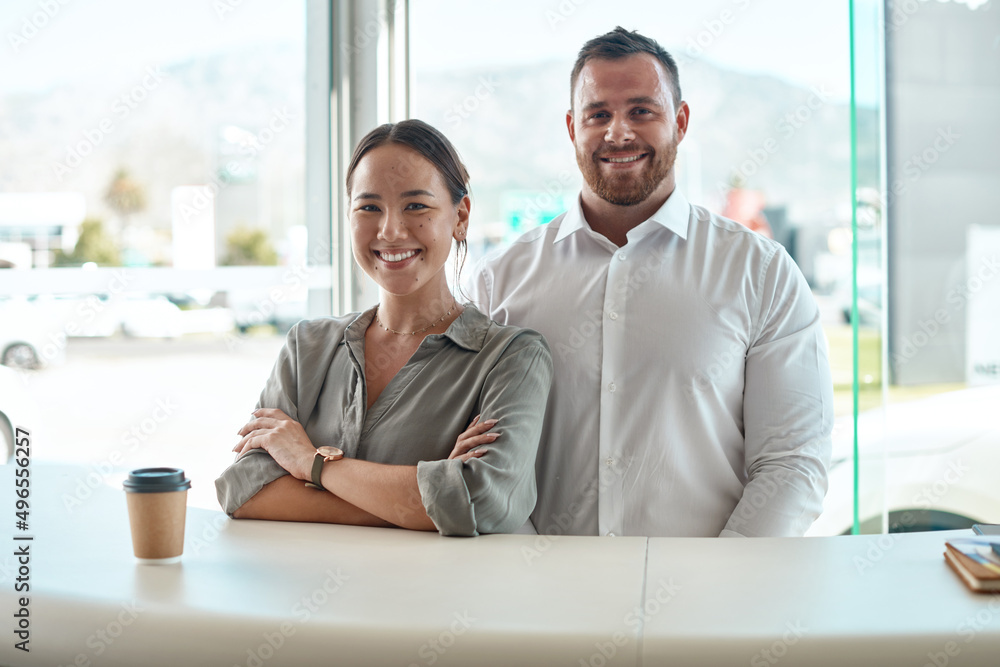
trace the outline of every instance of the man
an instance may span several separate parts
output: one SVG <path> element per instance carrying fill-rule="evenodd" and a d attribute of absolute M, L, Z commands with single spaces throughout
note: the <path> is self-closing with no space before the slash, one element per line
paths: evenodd
<path fill-rule="evenodd" d="M 585 181 L 576 206 L 546 225 L 526 233 L 509 248 L 487 257 L 473 276 L 474 299 L 498 322 L 535 328 L 546 337 L 553 351 L 555 377 L 536 465 L 539 499 L 531 520 L 540 534 L 683 536 L 763 536 L 802 535 L 821 510 L 826 489 L 832 425 L 832 386 L 818 308 L 800 271 L 779 244 L 689 203 L 675 187 L 674 158 L 688 128 L 690 109 L 681 96 L 675 61 L 653 39 L 618 28 L 583 45 L 571 77 L 571 106 L 565 121 Z"/>

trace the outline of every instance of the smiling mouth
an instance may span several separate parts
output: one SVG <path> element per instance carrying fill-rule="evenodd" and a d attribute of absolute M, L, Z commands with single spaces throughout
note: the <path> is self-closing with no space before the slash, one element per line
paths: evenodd
<path fill-rule="evenodd" d="M 376 255 L 386 263 L 396 263 L 404 261 L 418 254 L 419 250 L 407 250 L 395 253 L 386 251 L 374 251 Z"/>
<path fill-rule="evenodd" d="M 637 155 L 618 157 L 604 157 L 598 158 L 604 162 L 614 164 L 619 164 L 635 162 L 647 156 L 647 153 L 642 153 Z"/>

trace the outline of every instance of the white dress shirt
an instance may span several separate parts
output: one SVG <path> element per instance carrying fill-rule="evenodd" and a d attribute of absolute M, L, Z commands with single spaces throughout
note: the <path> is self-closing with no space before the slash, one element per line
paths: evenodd
<path fill-rule="evenodd" d="M 623 248 L 590 229 L 577 200 L 576 207 L 483 259 L 472 278 L 473 297 L 483 311 L 502 324 L 531 327 L 546 336 L 552 351 L 555 375 L 536 463 L 538 502 L 531 518 L 539 534 L 682 536 L 801 536 L 819 514 L 826 491 L 833 417 L 831 376 L 818 308 L 801 273 L 780 244 L 694 205 L 676 190 L 650 219 L 629 231 Z"/>

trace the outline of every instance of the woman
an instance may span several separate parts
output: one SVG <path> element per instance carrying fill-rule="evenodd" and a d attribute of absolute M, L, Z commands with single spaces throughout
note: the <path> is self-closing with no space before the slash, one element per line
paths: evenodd
<path fill-rule="evenodd" d="M 471 305 L 460 306 L 448 288 L 445 267 L 453 239 L 464 252 L 471 205 L 467 172 L 449 141 L 435 129 L 419 120 L 383 125 L 365 136 L 355 150 L 346 176 L 354 260 L 380 287 L 380 304 L 364 313 L 301 322 L 292 328 L 250 421 L 239 431 L 238 458 L 216 482 L 220 505 L 233 517 L 401 527 L 459 535 L 515 531 L 523 525 L 535 504 L 534 462 L 553 368 L 545 340 L 535 332 L 496 324 Z"/>

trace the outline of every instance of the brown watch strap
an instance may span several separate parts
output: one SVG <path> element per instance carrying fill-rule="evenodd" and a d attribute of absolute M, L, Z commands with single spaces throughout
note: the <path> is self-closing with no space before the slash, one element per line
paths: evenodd
<path fill-rule="evenodd" d="M 324 456 L 317 451 L 316 455 L 314 457 L 311 473 L 311 482 L 308 482 L 307 485 L 322 490 L 326 491 L 321 482 L 321 475 L 323 467 L 327 460 Z"/>

